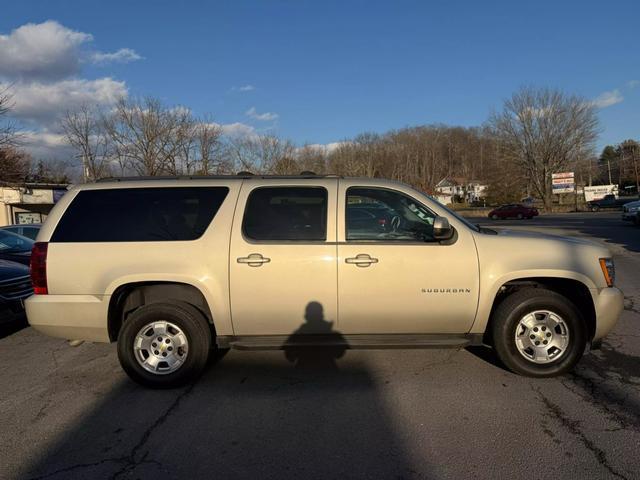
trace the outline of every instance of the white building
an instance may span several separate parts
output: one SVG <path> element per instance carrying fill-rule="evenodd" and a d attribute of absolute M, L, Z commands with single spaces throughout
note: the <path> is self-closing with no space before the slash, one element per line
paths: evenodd
<path fill-rule="evenodd" d="M 474 203 L 482 200 L 486 194 L 487 186 L 484 182 L 477 180 L 467 180 L 457 177 L 445 177 L 435 186 L 435 198 L 440 202 L 446 205 L 455 202 Z"/>
<path fill-rule="evenodd" d="M 0 226 L 15 224 L 20 224 L 41 223 L 44 221 L 56 202 L 66 193 L 68 185 L 64 184 L 49 184 L 28 183 L 18 186 L 0 186 Z"/>

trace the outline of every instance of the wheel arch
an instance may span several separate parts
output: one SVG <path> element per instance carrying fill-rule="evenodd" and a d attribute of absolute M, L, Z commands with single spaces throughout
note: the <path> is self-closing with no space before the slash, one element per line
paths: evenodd
<path fill-rule="evenodd" d="M 111 296 L 108 308 L 108 332 L 110 341 L 116 341 L 121 328 L 127 317 L 134 311 L 140 307 L 151 303 L 168 302 L 185 302 L 199 310 L 207 318 L 214 340 L 216 334 L 214 318 L 210 307 L 205 296 L 201 290 L 192 284 L 180 282 L 164 281 L 146 281 L 125 283 L 115 288 Z"/>
<path fill-rule="evenodd" d="M 565 297 L 572 302 L 580 312 L 586 324 L 587 330 L 587 336 L 590 342 L 593 339 L 596 331 L 596 315 L 595 306 L 592 295 L 588 286 L 576 278 L 535 276 L 512 279 L 502 284 L 494 295 L 490 311 L 482 332 L 484 336 L 485 343 L 490 343 L 491 341 L 489 334 L 497 307 L 510 295 L 515 292 L 524 288 L 544 288 L 555 292 Z"/>

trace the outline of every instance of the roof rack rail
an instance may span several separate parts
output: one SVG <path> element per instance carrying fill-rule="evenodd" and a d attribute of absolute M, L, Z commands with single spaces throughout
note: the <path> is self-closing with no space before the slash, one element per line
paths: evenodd
<path fill-rule="evenodd" d="M 112 177 L 103 178 L 96 180 L 96 183 L 118 182 L 131 181 L 153 181 L 174 180 L 178 181 L 183 180 L 241 179 L 298 179 L 321 178 L 344 178 L 340 175 L 332 174 L 317 175 L 312 172 L 303 172 L 299 175 L 257 175 L 250 172 L 239 172 L 238 174 L 232 175 L 187 175 L 165 176 L 134 176 Z"/>

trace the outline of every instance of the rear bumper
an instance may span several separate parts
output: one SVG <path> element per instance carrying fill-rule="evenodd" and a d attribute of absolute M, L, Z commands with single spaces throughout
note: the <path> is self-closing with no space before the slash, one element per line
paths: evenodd
<path fill-rule="evenodd" d="M 593 340 L 596 341 L 600 340 L 610 332 L 617 322 L 624 308 L 624 297 L 622 292 L 616 287 L 592 290 L 596 314 L 596 328 Z"/>
<path fill-rule="evenodd" d="M 96 342 L 109 342 L 108 327 L 108 308 L 110 299 L 109 295 L 98 296 L 90 295 L 33 295 L 25 301 L 25 306 L 28 322 L 35 329 L 49 336 L 67 339 L 91 341 Z"/>

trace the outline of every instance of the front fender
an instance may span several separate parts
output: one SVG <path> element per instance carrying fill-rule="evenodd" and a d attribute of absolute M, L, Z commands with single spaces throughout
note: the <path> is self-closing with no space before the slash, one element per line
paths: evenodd
<path fill-rule="evenodd" d="M 481 278 L 480 289 L 479 303 L 476 317 L 469 333 L 476 333 L 480 334 L 484 333 L 489 321 L 494 302 L 502 286 L 509 282 L 517 280 L 551 278 L 555 278 L 576 280 L 586 286 L 591 291 L 597 287 L 588 276 L 575 271 L 556 269 L 528 269 L 509 272 L 499 276 L 489 276 L 486 278 Z"/>

